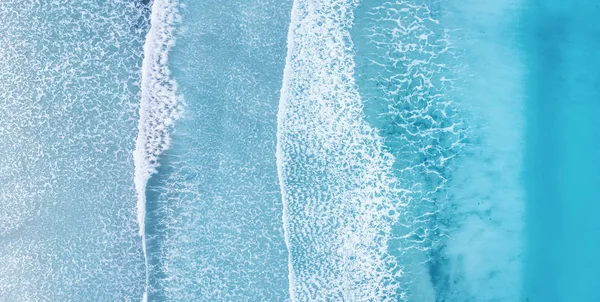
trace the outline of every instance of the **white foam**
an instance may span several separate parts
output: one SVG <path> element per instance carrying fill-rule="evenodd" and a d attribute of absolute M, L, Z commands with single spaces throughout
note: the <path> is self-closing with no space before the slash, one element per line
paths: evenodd
<path fill-rule="evenodd" d="M 290 296 L 292 300 L 395 300 L 399 289 L 398 278 L 403 272 L 389 255 L 387 241 L 391 232 L 391 225 L 398 217 L 398 207 L 402 207 L 402 193 L 396 190 L 391 168 L 394 160 L 390 154 L 384 152 L 381 138 L 364 120 L 361 100 L 353 79 L 354 65 L 349 29 L 353 19 L 353 10 L 358 2 L 349 0 L 312 1 L 295 0 L 288 38 L 288 53 L 278 114 L 278 127 L 277 162 L 284 210 L 283 217 L 286 244 L 288 248 Z"/>
<path fill-rule="evenodd" d="M 289 93 L 289 81 L 292 75 L 291 65 L 292 53 L 295 48 L 294 39 L 294 26 L 298 21 L 297 19 L 298 1 L 294 0 L 291 11 L 290 26 L 288 30 L 287 41 L 287 51 L 286 62 L 284 70 L 280 95 L 281 98 L 278 110 L 277 121 L 278 126 L 277 128 L 276 159 L 281 198 L 283 206 L 283 211 L 282 218 L 284 233 L 284 239 L 288 254 L 288 278 L 289 294 L 291 302 L 296 301 L 294 293 L 293 286 L 295 279 L 292 262 L 292 257 L 289 224 L 290 219 L 289 215 L 289 205 L 287 199 L 286 188 L 284 184 L 284 173 L 283 169 L 284 161 L 282 146 L 282 142 L 284 138 L 282 130 L 282 126 L 284 123 L 284 113 L 286 110 L 286 104 L 285 100 Z"/>
<path fill-rule="evenodd" d="M 142 238 L 143 249 L 146 263 L 146 291 L 142 300 L 147 301 L 147 294 L 149 279 L 149 272 L 147 255 L 145 230 L 146 186 L 148 181 L 158 166 L 158 158 L 169 147 L 170 141 L 169 133 L 174 121 L 178 118 L 182 110 L 183 100 L 177 93 L 177 84 L 171 75 L 168 64 L 169 53 L 175 42 L 175 25 L 179 20 L 177 0 L 155 0 L 152 5 L 151 20 L 151 26 L 147 35 L 144 47 L 144 57 L 142 65 L 141 98 L 139 109 L 139 115 L 138 134 L 134 156 L 135 171 L 134 178 L 137 196 L 137 219 L 139 227 L 139 233 Z"/>

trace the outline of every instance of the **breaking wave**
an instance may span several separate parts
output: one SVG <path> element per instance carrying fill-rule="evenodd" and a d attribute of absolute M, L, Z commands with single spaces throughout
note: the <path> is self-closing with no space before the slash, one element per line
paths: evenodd
<path fill-rule="evenodd" d="M 355 301 L 374 300 L 395 300 L 400 294 L 397 280 L 403 273 L 388 251 L 387 243 L 393 221 L 397 220 L 403 192 L 398 190 L 392 172 L 393 157 L 383 150 L 383 142 L 377 133 L 364 121 L 362 103 L 353 79 L 354 65 L 349 29 L 357 2 L 344 0 L 316 2 L 297 0 L 294 4 L 288 42 L 288 54 L 279 109 L 277 158 L 284 211 L 284 227 L 289 254 L 290 295 L 293 300 L 323 300 L 338 299 Z"/>
<path fill-rule="evenodd" d="M 151 26 L 147 35 L 144 47 L 144 57 L 142 66 L 141 89 L 141 100 L 139 108 L 139 115 L 138 134 L 134 156 L 135 170 L 134 179 L 137 196 L 137 219 L 139 226 L 139 233 L 142 238 L 143 249 L 146 262 L 146 291 L 144 295 L 144 302 L 147 298 L 148 270 L 145 231 L 146 185 L 151 176 L 155 173 L 158 166 L 158 158 L 170 146 L 170 131 L 174 122 L 182 113 L 183 99 L 177 92 L 177 84 L 171 75 L 168 64 L 169 54 L 175 43 L 175 25 L 179 20 L 177 0 L 155 0 L 152 5 L 151 20 Z"/>

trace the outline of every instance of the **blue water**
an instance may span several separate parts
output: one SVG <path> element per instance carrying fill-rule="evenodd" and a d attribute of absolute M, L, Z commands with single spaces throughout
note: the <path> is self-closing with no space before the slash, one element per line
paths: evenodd
<path fill-rule="evenodd" d="M 528 128 L 528 158 L 529 168 L 525 178 L 530 188 L 528 198 L 528 238 L 524 297 L 531 301 L 595 301 L 600 299 L 596 274 L 600 265 L 597 255 L 600 248 L 600 241 L 595 235 L 600 226 L 595 216 L 598 210 L 597 201 L 600 197 L 596 189 L 599 180 L 596 172 L 600 164 L 596 154 L 600 141 L 596 127 L 596 117 L 599 111 L 596 68 L 600 62 L 593 53 L 598 47 L 598 35 L 600 28 L 594 19 L 600 8 L 596 4 L 584 1 L 565 3 L 551 1 L 547 3 L 531 3 L 524 14 L 529 21 L 523 25 L 529 39 L 524 45 L 529 60 L 528 115 L 531 122 Z"/>
<path fill-rule="evenodd" d="M 147 231 L 150 275 L 149 301 L 162 300 L 193 301 L 201 297 L 206 300 L 238 301 L 243 300 L 283 301 L 288 297 L 287 270 L 287 252 L 284 241 L 281 219 L 282 208 L 277 177 L 277 167 L 274 159 L 277 127 L 276 116 L 285 57 L 285 28 L 289 22 L 291 2 L 265 1 L 254 3 L 231 1 L 181 1 L 178 11 L 181 22 L 176 24 L 176 45 L 169 57 L 172 77 L 177 83 L 184 109 L 171 134 L 171 147 L 160 157 L 160 166 L 148 185 L 147 198 Z"/>
<path fill-rule="evenodd" d="M 8 0 L 0 3 L 0 264 L 0 301 L 600 301 L 595 273 L 600 269 L 597 213 L 600 136 L 594 121 L 600 113 L 597 70 L 600 27 L 594 19 L 600 7 L 591 1 L 475 0 L 246 0 L 62 1 L 44 2 Z"/>
<path fill-rule="evenodd" d="M 468 114 L 453 97 L 457 64 L 455 60 L 460 59 L 456 49 L 452 48 L 449 30 L 443 23 L 441 5 L 425 1 L 403 2 L 381 1 L 371 1 L 358 7 L 352 30 L 356 62 L 355 78 L 363 101 L 365 120 L 376 129 L 385 142 L 383 148 L 394 156 L 393 173 L 401 189 L 405 191 L 400 200 L 406 204 L 400 209 L 400 217 L 391 225 L 392 232 L 388 241 L 388 252 L 402 267 L 403 275 L 397 278 L 401 292 L 410 300 L 446 299 L 445 293 L 450 285 L 446 273 L 448 262 L 445 255 L 447 249 L 444 237 L 454 225 L 451 208 L 454 201 L 449 193 L 449 182 L 453 178 L 457 162 L 467 154 L 466 146 L 471 143 Z M 398 24 L 411 24 L 410 28 L 399 29 Z"/>
<path fill-rule="evenodd" d="M 144 266 L 140 238 L 136 235 L 135 194 L 133 182 L 133 153 L 137 121 L 136 111 L 139 101 L 139 72 L 142 60 L 147 9 L 127 1 L 1 1 L 0 6 L 1 23 L 0 28 L 0 96 L 0 147 L 2 151 L 0 158 L 0 301 L 80 301 L 92 298 L 105 301 L 137 300 L 143 293 Z"/>

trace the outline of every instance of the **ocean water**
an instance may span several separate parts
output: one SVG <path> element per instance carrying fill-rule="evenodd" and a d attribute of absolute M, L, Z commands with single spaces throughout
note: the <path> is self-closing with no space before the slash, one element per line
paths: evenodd
<path fill-rule="evenodd" d="M 136 235 L 135 192 L 133 181 L 133 153 L 137 122 L 136 109 L 139 103 L 139 83 L 148 8 L 128 1 L 9 1 L 0 2 L 1 23 L 0 102 L 0 232 L 0 301 L 83 301 L 91 298 L 106 301 L 123 301 L 138 300 L 143 293 L 144 267 L 140 238 Z"/>
<path fill-rule="evenodd" d="M 545 301 L 600 301 L 595 273 L 599 269 L 596 212 L 600 138 L 594 121 L 599 112 L 596 48 L 600 27 L 594 20 L 600 8 L 591 1 L 475 0 L 300 0 L 10 1 L 0 2 L 0 227 L 0 301 Z"/>
<path fill-rule="evenodd" d="M 148 300 L 193 301 L 201 298 L 207 301 L 282 301 L 288 298 L 287 256 L 281 220 L 282 206 L 279 190 L 275 152 L 277 122 L 276 118 L 282 72 L 285 62 L 285 41 L 291 1 L 185 1 L 154 1 L 154 9 L 161 3 L 164 10 L 178 17 L 174 21 L 164 18 L 170 28 L 165 35 L 175 43 L 169 55 L 169 82 L 167 96 L 173 110 L 171 116 L 180 115 L 173 125 L 169 136 L 170 148 L 161 155 L 156 173 L 150 180 L 146 189 L 146 230 L 149 267 Z M 166 115 L 156 115 L 149 128 L 172 118 Z M 151 151 L 163 151 L 161 146 Z"/>
<path fill-rule="evenodd" d="M 521 295 L 523 214 L 525 202 L 521 176 L 523 140 L 522 93 L 518 80 L 521 74 L 517 51 L 505 46 L 517 38 L 506 33 L 516 8 L 514 3 L 480 3 L 417 1 L 340 1 L 320 2 L 298 1 L 293 12 L 288 59 L 280 109 L 279 161 L 282 168 L 282 190 L 287 212 L 287 228 L 291 259 L 292 296 L 298 300 L 457 301 L 518 301 Z"/>
<path fill-rule="evenodd" d="M 529 214 L 527 220 L 530 226 L 527 233 L 525 296 L 530 301 L 594 301 L 600 299 L 596 274 L 600 264 L 596 256 L 600 247 L 600 242 L 596 236 L 599 226 L 596 218 L 598 194 L 596 189 L 599 179 L 596 172 L 600 164 L 596 155 L 599 144 L 599 137 L 596 128 L 596 117 L 600 109 L 598 102 L 598 76 L 595 71 L 599 63 L 594 53 L 598 46 L 598 35 L 600 28 L 594 18 L 599 9 L 596 3 L 585 1 L 575 1 L 567 3 L 550 1 L 542 3 L 529 3 L 524 14 L 527 22 L 524 26 L 528 39 L 523 45 L 528 57 L 527 113 L 531 122 L 528 128 L 527 162 L 529 166 L 527 176 L 529 192 L 527 205 Z"/>

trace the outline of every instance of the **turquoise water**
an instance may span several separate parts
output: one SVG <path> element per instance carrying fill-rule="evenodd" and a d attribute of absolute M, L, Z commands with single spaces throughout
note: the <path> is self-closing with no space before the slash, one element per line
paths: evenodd
<path fill-rule="evenodd" d="M 598 182 L 597 170 L 600 164 L 595 151 L 599 145 L 599 137 L 595 126 L 600 107 L 596 100 L 598 94 L 596 70 L 599 62 L 594 53 L 598 46 L 597 36 L 600 28 L 593 18 L 599 9 L 596 4 L 583 1 L 576 1 L 568 3 L 551 2 L 545 3 L 530 3 L 524 16 L 530 21 L 526 25 L 529 41 L 524 43 L 530 65 L 528 76 L 531 84 L 528 88 L 528 114 L 531 122 L 528 128 L 528 160 L 530 167 L 526 178 L 530 189 L 528 199 L 529 223 L 525 296 L 531 301 L 595 301 L 600 299 L 596 274 L 600 264 L 596 256 L 600 247 L 600 242 L 595 235 L 600 226 L 596 220 L 598 193 L 596 189 Z"/>
<path fill-rule="evenodd" d="M 600 139 L 594 119 L 600 112 L 596 54 L 600 27 L 594 19 L 600 7 L 588 1 L 474 0 L 304 0 L 226 1 L 156 0 L 152 1 L 5 1 L 0 3 L 0 163 L 0 301 L 566 301 L 600 301 L 595 273 L 599 269 L 596 212 Z"/>
<path fill-rule="evenodd" d="M 352 30 L 356 63 L 355 76 L 360 94 L 363 99 L 365 120 L 373 127 L 384 140 L 383 149 L 394 156 L 393 173 L 403 193 L 399 201 L 405 204 L 399 209 L 400 215 L 392 225 L 392 232 L 388 241 L 388 252 L 402 268 L 403 274 L 397 278 L 401 292 L 407 294 L 409 300 L 421 300 L 444 299 L 449 286 L 445 270 L 448 261 L 444 259 L 446 251 L 444 236 L 454 224 L 450 210 L 453 201 L 449 193 L 448 183 L 454 175 L 457 160 L 464 156 L 466 145 L 470 143 L 468 114 L 453 99 L 455 70 L 459 67 L 455 61 L 460 55 L 451 45 L 449 29 L 445 27 L 440 18 L 443 12 L 439 4 L 424 2 L 369 1 L 364 3 L 357 8 Z M 398 24 L 411 24 L 410 28 L 399 29 Z"/>

